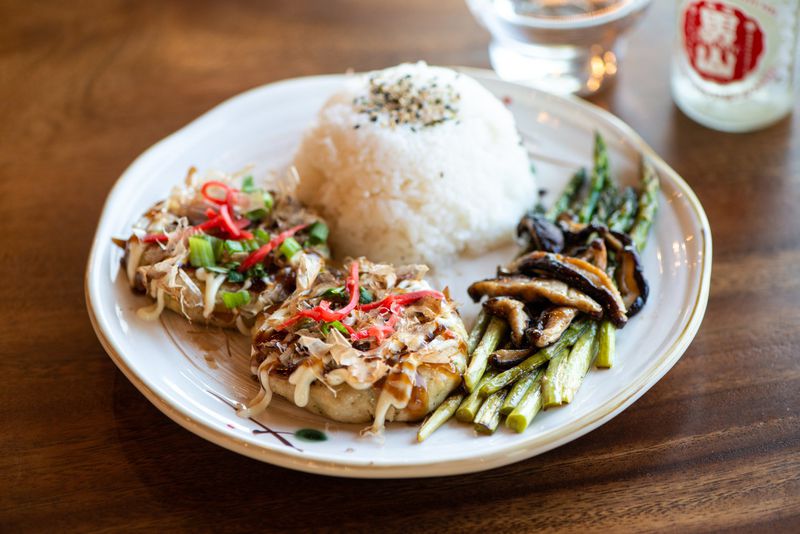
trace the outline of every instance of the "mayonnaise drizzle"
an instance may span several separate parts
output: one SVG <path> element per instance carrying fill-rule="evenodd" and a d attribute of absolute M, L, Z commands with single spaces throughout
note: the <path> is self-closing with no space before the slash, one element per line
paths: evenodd
<path fill-rule="evenodd" d="M 238 315 L 236 318 L 235 324 L 240 333 L 249 336 L 251 335 L 251 329 L 246 326 L 243 319 L 241 315 Z"/>
<path fill-rule="evenodd" d="M 238 416 L 248 418 L 259 414 L 265 410 L 271 401 L 272 395 L 272 391 L 269 382 L 269 373 L 274 363 L 274 359 L 266 358 L 260 365 L 257 372 L 261 387 L 259 392 L 249 405 L 244 405 L 236 411 Z"/>
<path fill-rule="evenodd" d="M 203 318 L 209 318 L 214 310 L 216 302 L 216 295 L 219 289 L 226 279 L 226 275 L 223 274 L 215 275 L 202 269 L 198 269 L 197 274 L 197 278 L 205 282 L 204 293 L 204 301 Z"/>
<path fill-rule="evenodd" d="M 126 266 L 126 273 L 130 286 L 134 285 L 136 271 L 139 265 L 140 260 L 145 248 L 145 244 L 141 243 L 138 239 L 129 242 L 128 256 Z"/>
<path fill-rule="evenodd" d="M 294 402 L 299 407 L 305 407 L 308 403 L 310 392 L 310 386 L 317 378 L 323 367 L 323 363 L 319 358 L 313 357 L 309 357 L 291 374 L 288 380 L 290 384 L 295 385 L 294 396 Z"/>
<path fill-rule="evenodd" d="M 380 435 L 383 429 L 388 411 L 391 407 L 400 410 L 406 407 L 411 397 L 415 376 L 419 362 L 416 358 L 410 357 L 402 362 L 399 366 L 399 370 L 394 371 L 388 375 L 377 400 L 373 424 L 361 432 L 368 434 Z"/>
<path fill-rule="evenodd" d="M 164 308 L 165 304 L 164 289 L 159 287 L 156 292 L 156 303 L 150 306 L 146 306 L 142 307 L 137 310 L 137 316 L 143 320 L 152 321 L 157 320 Z"/>

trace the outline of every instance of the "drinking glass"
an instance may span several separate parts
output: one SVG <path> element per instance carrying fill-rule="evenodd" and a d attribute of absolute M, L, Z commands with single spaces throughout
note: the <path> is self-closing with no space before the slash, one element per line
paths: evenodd
<path fill-rule="evenodd" d="M 650 4 L 650 0 L 466 0 L 469 8 L 480 23 L 487 28 L 492 37 L 489 51 L 492 67 L 501 78 L 515 81 L 560 94 L 572 93 L 584 96 L 597 92 L 616 74 L 624 45 L 624 34 L 641 15 Z"/>

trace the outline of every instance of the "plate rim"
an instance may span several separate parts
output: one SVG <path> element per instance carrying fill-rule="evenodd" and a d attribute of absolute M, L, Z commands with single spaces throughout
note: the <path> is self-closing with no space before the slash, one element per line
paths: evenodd
<path fill-rule="evenodd" d="M 187 430 L 211 442 L 243 455 L 279 466 L 315 474 L 356 478 L 403 478 L 457 475 L 492 469 L 541 454 L 582 436 L 610 420 L 638 399 L 666 374 L 678 361 L 698 332 L 706 311 L 709 294 L 712 262 L 712 234 L 706 214 L 696 194 L 681 176 L 673 169 L 626 123 L 606 110 L 577 97 L 554 95 L 513 82 L 501 80 L 490 70 L 468 67 L 453 67 L 466 74 L 498 82 L 526 90 L 538 98 L 567 101 L 623 133 L 633 145 L 654 162 L 663 179 L 667 179 L 685 196 L 688 206 L 698 221 L 702 240 L 700 282 L 692 310 L 685 327 L 671 345 L 660 354 L 650 370 L 618 392 L 601 407 L 548 433 L 548 440 L 534 443 L 535 436 L 530 440 L 510 444 L 478 457 L 459 458 L 447 461 L 418 459 L 407 463 L 388 460 L 366 462 L 353 458 L 343 458 L 335 461 L 312 458 L 308 454 L 268 447 L 254 447 L 246 441 L 212 427 L 193 417 L 178 404 L 173 404 L 154 391 L 128 364 L 113 340 L 107 336 L 98 318 L 93 299 L 92 269 L 101 251 L 101 225 L 110 202 L 126 176 L 158 147 L 169 142 L 188 129 L 236 101 L 259 91 L 287 84 L 346 78 L 348 74 L 325 74 L 285 79 L 249 89 L 228 98 L 146 149 L 129 164 L 110 189 L 99 216 L 84 276 L 84 290 L 87 310 L 93 329 L 105 351 L 130 382 L 159 410 Z"/>

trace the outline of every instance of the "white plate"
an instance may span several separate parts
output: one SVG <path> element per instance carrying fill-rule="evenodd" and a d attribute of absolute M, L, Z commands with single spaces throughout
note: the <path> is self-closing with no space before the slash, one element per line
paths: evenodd
<path fill-rule="evenodd" d="M 176 314 L 165 313 L 161 322 L 149 323 L 138 319 L 134 311 L 146 301 L 130 292 L 118 269 L 120 255 L 110 238 L 127 235 L 138 215 L 182 180 L 187 168 L 235 170 L 252 163 L 259 174 L 287 166 L 302 133 L 328 95 L 342 82 L 343 76 L 322 76 L 290 80 L 257 88 L 230 99 L 146 151 L 124 173 L 110 193 L 100 220 L 86 272 L 86 295 L 89 312 L 98 337 L 117 366 L 154 405 L 183 427 L 228 449 L 281 466 L 321 474 L 355 477 L 410 477 L 448 475 L 485 470 L 534 456 L 581 436 L 615 416 L 644 393 L 677 362 L 698 330 L 706 307 L 711 269 L 711 234 L 704 211 L 689 186 L 628 127 L 615 117 L 581 100 L 555 96 L 498 80 L 486 71 L 464 69 L 499 97 L 506 97 L 533 158 L 542 188 L 549 189 L 551 201 L 574 169 L 591 163 L 593 130 L 598 130 L 607 138 L 613 175 L 623 182 L 634 184 L 640 151 L 653 159 L 661 178 L 660 212 L 643 259 L 651 286 L 650 301 L 618 336 L 617 364 L 612 370 L 591 370 L 573 404 L 540 414 L 525 433 L 518 435 L 503 429 L 488 437 L 475 437 L 470 426 L 451 422 L 422 444 L 415 444 L 416 425 L 389 424 L 383 443 L 359 436 L 360 425 L 334 424 L 277 399 L 257 421 L 237 418 L 230 403 L 249 399 L 258 389 L 248 370 L 248 345 L 245 337 L 185 324 Z M 451 272 L 438 274 L 439 282 L 451 285 L 469 323 L 476 310 L 463 292 L 468 281 L 492 274 L 496 265 L 512 258 L 512 248 L 460 263 Z M 325 441 L 308 440 L 301 428 L 324 432 Z"/>

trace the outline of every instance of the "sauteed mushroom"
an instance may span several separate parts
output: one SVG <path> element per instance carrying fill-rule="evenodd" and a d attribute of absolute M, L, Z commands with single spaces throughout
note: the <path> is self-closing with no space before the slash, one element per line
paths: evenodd
<path fill-rule="evenodd" d="M 606 241 L 615 254 L 617 266 L 614 274 L 617 286 L 627 310 L 627 314 L 629 318 L 633 316 L 641 310 L 647 300 L 649 292 L 649 287 L 643 273 L 642 261 L 631 238 L 627 234 L 611 231 L 607 231 Z"/>
<path fill-rule="evenodd" d="M 564 246 L 564 236 L 562 230 L 555 224 L 542 215 L 529 213 L 523 216 L 518 225 L 517 230 L 518 237 L 525 243 L 524 247 L 525 251 L 542 250 L 552 252 L 561 252 Z"/>
<path fill-rule="evenodd" d="M 543 310 L 535 322 L 534 326 L 527 329 L 526 334 L 527 339 L 536 347 L 544 347 L 551 344 L 560 338 L 563 333 L 569 326 L 578 313 L 577 309 L 573 307 L 561 306 L 556 306 Z"/>
<path fill-rule="evenodd" d="M 547 276 L 566 283 L 600 303 L 608 317 L 620 329 L 627 321 L 625 305 L 619 292 L 610 278 L 604 271 L 584 260 L 547 252 L 536 251 L 527 254 L 514 261 L 508 268 L 513 272 L 533 276 Z"/>
<path fill-rule="evenodd" d="M 528 348 L 524 349 L 500 349 L 495 351 L 491 356 L 491 360 L 494 365 L 501 368 L 510 368 L 520 363 L 530 356 L 534 350 L 533 348 Z"/>
<path fill-rule="evenodd" d="M 604 226 L 599 224 L 593 224 L 579 223 L 567 218 L 560 218 L 558 223 L 563 233 L 564 239 L 564 248 L 562 252 L 567 255 L 574 255 L 578 250 L 582 250 L 591 236 L 596 233 L 602 237 L 608 233 L 608 229 Z"/>
<path fill-rule="evenodd" d="M 586 294 L 561 281 L 552 279 L 532 279 L 526 276 L 506 277 L 502 276 L 498 278 L 485 280 L 473 283 L 468 289 L 468 294 L 476 303 L 484 296 L 494 297 L 499 296 L 507 296 L 517 298 L 527 303 L 534 302 L 540 299 L 545 299 L 555 304 L 566 306 L 571 306 L 594 317 L 601 317 L 603 309 L 598 302 Z"/>
<path fill-rule="evenodd" d="M 488 313 L 505 318 L 510 326 L 512 341 L 515 346 L 519 346 L 523 343 L 525 332 L 529 325 L 531 319 L 525 309 L 524 303 L 518 300 L 507 297 L 496 297 L 490 299 L 484 304 L 484 308 Z"/>
<path fill-rule="evenodd" d="M 574 250 L 575 243 L 582 243 L 593 233 L 599 234 L 606 246 L 613 251 L 616 257 L 616 268 L 613 274 L 620 294 L 627 310 L 627 316 L 632 318 L 644 305 L 648 296 L 649 288 L 643 273 L 642 262 L 634 243 L 628 234 L 613 231 L 602 225 L 590 224 L 583 225 L 564 220 L 560 222 L 564 228 L 565 248 L 576 254 L 586 254 L 586 250 Z M 594 265 L 601 266 L 593 259 L 589 259 Z"/>
<path fill-rule="evenodd" d="M 607 272 L 608 262 L 607 248 L 605 242 L 602 238 L 594 238 L 588 245 L 577 251 L 572 255 L 588 262 L 602 270 Z"/>

